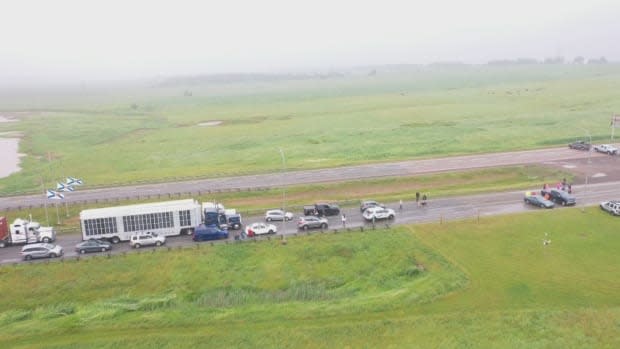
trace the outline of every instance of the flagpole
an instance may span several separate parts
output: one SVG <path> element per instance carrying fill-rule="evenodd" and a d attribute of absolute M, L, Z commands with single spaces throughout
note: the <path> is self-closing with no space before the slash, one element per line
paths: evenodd
<path fill-rule="evenodd" d="M 45 202 L 44 200 L 44 205 L 46 217 L 46 223 L 49 227 L 49 218 L 47 206 L 47 192 L 45 189 L 44 180 L 43 182 L 43 177 L 39 177 L 41 178 L 41 181 L 43 193 L 46 197 Z"/>
<path fill-rule="evenodd" d="M 59 212 L 57 203 L 54 204 L 56 208 L 57 218 L 57 225 L 61 225 L 60 224 Z"/>

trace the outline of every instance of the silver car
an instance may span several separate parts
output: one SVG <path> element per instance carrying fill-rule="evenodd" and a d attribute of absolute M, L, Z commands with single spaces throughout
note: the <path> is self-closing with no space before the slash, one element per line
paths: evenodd
<path fill-rule="evenodd" d="M 64 252 L 61 246 L 53 244 L 47 243 L 37 243 L 24 246 L 21 251 L 22 258 L 25 260 L 29 260 L 39 258 L 53 258 L 62 256 Z"/>
<path fill-rule="evenodd" d="M 134 248 L 139 248 L 142 246 L 152 245 L 159 246 L 163 245 L 166 241 L 166 237 L 163 235 L 159 235 L 155 233 L 149 232 L 144 233 L 133 234 L 130 238 L 130 246 Z"/>
<path fill-rule="evenodd" d="M 289 212 L 284 212 L 283 210 L 279 209 L 275 209 L 273 210 L 268 210 L 265 215 L 265 220 L 269 222 L 272 221 L 280 221 L 284 220 L 289 221 L 293 219 L 293 213 Z"/>

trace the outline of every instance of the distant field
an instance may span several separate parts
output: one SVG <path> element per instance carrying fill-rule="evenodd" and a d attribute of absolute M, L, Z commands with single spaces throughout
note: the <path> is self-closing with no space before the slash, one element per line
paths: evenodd
<path fill-rule="evenodd" d="M 23 171 L 0 181 L 0 196 L 36 190 L 68 175 L 82 177 L 89 185 L 106 185 L 144 180 L 155 181 L 279 171 L 283 167 L 279 149 L 283 149 L 288 169 L 307 169 L 416 158 L 546 147 L 560 145 L 584 136 L 587 129 L 596 141 L 610 139 L 609 115 L 620 111 L 620 64 L 594 66 L 550 65 L 502 67 L 420 67 L 394 73 L 380 72 L 375 76 L 353 76 L 284 81 L 206 84 L 191 86 L 95 88 L 86 83 L 73 89 L 46 91 L 0 91 L 0 114 L 19 116 L 22 122 L 0 124 L 0 132 L 19 131 L 24 134 L 19 151 L 28 155 L 22 163 Z M 206 127 L 197 124 L 216 120 L 222 124 Z M 182 95 L 186 90 L 192 90 L 192 97 Z"/>
<path fill-rule="evenodd" d="M 387 347 L 422 348 L 437 347 L 566 348 L 614 348 L 620 346 L 620 279 L 615 277 L 620 271 L 618 219 L 591 207 L 584 213 L 578 208 L 483 218 L 480 222 L 467 221 L 399 227 L 391 230 L 303 235 L 289 238 L 285 246 L 278 240 L 211 246 L 205 243 L 188 250 L 164 250 L 108 258 L 99 257 L 58 263 L 0 267 L 0 324 L 3 329 L 0 346 L 14 348 L 173 348 L 256 347 L 279 348 Z M 543 247 L 544 237 L 553 242 Z"/>

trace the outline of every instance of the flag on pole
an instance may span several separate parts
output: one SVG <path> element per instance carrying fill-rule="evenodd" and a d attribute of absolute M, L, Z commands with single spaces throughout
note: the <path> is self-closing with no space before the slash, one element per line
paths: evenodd
<path fill-rule="evenodd" d="M 71 177 L 67 177 L 66 180 L 66 185 L 71 186 L 76 185 L 80 186 L 83 184 L 82 180 L 77 178 Z"/>
<path fill-rule="evenodd" d="M 68 185 L 58 182 L 57 183 L 57 191 L 66 192 L 72 192 L 75 190 L 72 186 Z"/>
<path fill-rule="evenodd" d="M 47 192 L 47 198 L 49 199 L 56 200 L 60 200 L 64 199 L 64 195 L 55 191 L 48 189 Z"/>

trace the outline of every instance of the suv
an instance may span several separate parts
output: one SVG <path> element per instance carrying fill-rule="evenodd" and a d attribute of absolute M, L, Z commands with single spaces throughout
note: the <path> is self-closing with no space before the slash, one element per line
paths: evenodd
<path fill-rule="evenodd" d="M 541 194 L 544 198 L 544 196 L 548 195 L 549 199 L 557 204 L 561 204 L 562 206 L 575 205 L 576 203 L 575 197 L 565 191 L 556 189 L 541 190 Z"/>
<path fill-rule="evenodd" d="M 569 144 L 568 147 L 572 149 L 583 150 L 590 150 L 591 146 L 591 144 L 584 141 L 576 141 L 574 142 Z"/>
<path fill-rule="evenodd" d="M 364 219 L 368 221 L 386 219 L 394 219 L 395 215 L 395 211 L 393 209 L 376 206 L 377 207 L 371 207 L 365 210 L 363 214 Z"/>
<path fill-rule="evenodd" d="M 326 218 L 322 218 L 313 216 L 303 216 L 305 217 L 300 217 L 298 223 L 297 222 L 298 229 L 308 230 L 308 229 L 312 228 L 316 228 L 327 229 L 328 225 L 328 221 Z"/>
<path fill-rule="evenodd" d="M 340 214 L 340 207 L 334 204 L 321 203 L 317 203 L 309 206 L 303 206 L 305 216 L 310 216 L 314 215 L 319 216 L 332 216 Z"/>
<path fill-rule="evenodd" d="M 227 230 L 224 230 L 215 225 L 209 225 L 201 224 L 195 228 L 192 238 L 193 241 L 220 240 L 218 239 L 228 239 L 229 235 Z"/>
<path fill-rule="evenodd" d="M 620 216 L 620 201 L 614 200 L 610 201 L 601 202 L 600 205 L 601 209 L 613 215 Z"/>
<path fill-rule="evenodd" d="M 165 243 L 166 239 L 165 236 L 150 232 L 142 233 L 135 234 L 130 237 L 130 246 L 135 248 L 139 248 L 143 246 L 151 245 L 160 246 Z"/>
<path fill-rule="evenodd" d="M 362 213 L 367 209 L 373 207 L 380 207 L 384 208 L 386 207 L 382 204 L 376 201 L 372 200 L 365 200 L 361 202 L 360 207 L 360 212 L 362 212 Z"/>
<path fill-rule="evenodd" d="M 610 155 L 614 155 L 618 154 L 618 148 L 615 147 L 615 146 L 607 144 L 602 144 L 600 145 L 596 145 L 594 148 L 594 150 L 601 153 L 605 153 Z"/>
<path fill-rule="evenodd" d="M 21 251 L 21 254 L 24 260 L 30 260 L 36 258 L 53 258 L 58 257 L 63 255 L 63 250 L 61 246 L 53 244 L 47 243 L 37 243 L 24 246 Z"/>
<path fill-rule="evenodd" d="M 273 209 L 275 210 L 270 210 L 266 211 L 265 218 L 265 220 L 269 222 L 272 221 L 280 221 L 284 220 L 289 221 L 293 219 L 293 213 L 289 212 L 284 212 L 283 210 L 277 209 Z"/>

